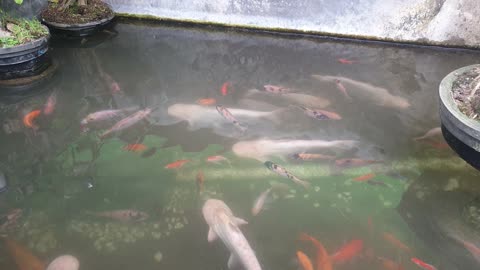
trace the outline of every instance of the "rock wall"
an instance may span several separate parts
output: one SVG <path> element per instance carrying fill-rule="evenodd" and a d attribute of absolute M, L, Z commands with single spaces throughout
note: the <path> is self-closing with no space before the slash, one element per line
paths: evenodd
<path fill-rule="evenodd" d="M 203 23 L 208 23 L 274 30 L 292 31 L 361 38 L 453 46 L 480 47 L 480 9 L 480 1 L 476 0 L 312 0 L 186 0 L 179 1 L 169 0 L 104 0 L 110 4 L 117 13 L 140 16 L 150 16 L 158 18 Z M 38 14 L 38 8 L 47 1 L 35 0 L 25 0 L 22 10 Z M 2 8 L 10 10 L 19 8 L 9 4 L 12 0 L 1 0 L 0 4 Z"/>

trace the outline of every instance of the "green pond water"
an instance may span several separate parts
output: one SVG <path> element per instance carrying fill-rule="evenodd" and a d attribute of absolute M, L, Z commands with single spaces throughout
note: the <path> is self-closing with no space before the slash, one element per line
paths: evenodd
<path fill-rule="evenodd" d="M 397 269 L 422 269 L 410 261 L 416 257 L 440 269 L 478 269 L 480 257 L 462 242 L 480 248 L 479 173 L 459 158 L 439 136 L 423 140 L 413 140 L 439 125 L 437 88 L 440 81 L 451 70 L 478 62 L 478 52 L 341 42 L 324 39 L 283 38 L 232 32 L 221 32 L 124 22 L 120 22 L 111 29 L 79 43 L 54 41 L 50 52 L 58 67 L 57 74 L 46 84 L 39 86 L 26 96 L 5 96 L 0 99 L 0 170 L 8 178 L 8 190 L 0 194 L 0 226 L 7 221 L 12 209 L 22 209 L 22 214 L 14 224 L 2 227 L 0 234 L 16 240 L 47 263 L 61 254 L 72 254 L 80 260 L 81 269 L 227 269 L 228 251 L 221 241 L 207 242 L 208 227 L 202 215 L 202 206 L 207 198 L 222 199 L 236 215 L 250 222 L 241 228 L 263 269 L 301 269 L 295 253 L 302 249 L 315 263 L 316 251 L 297 239 L 302 232 L 316 237 L 331 255 L 353 239 L 363 240 L 363 249 L 345 263 L 334 263 L 333 269 L 394 269 L 384 265 L 386 258 L 398 265 Z M 131 126 L 104 138 L 100 135 L 123 119 L 146 107 L 155 109 L 150 115 Z M 247 128 L 243 133 L 230 121 L 223 118 L 213 106 L 197 105 L 197 99 L 212 98 L 225 107 Z M 127 209 L 144 212 L 149 216 L 144 220 L 123 221 L 99 216 L 102 212 Z M 273 192 L 266 209 L 252 217 L 251 208 L 261 192 L 280 183 L 284 187 Z M 272 161 L 300 179 L 310 182 L 311 187 L 306 189 L 271 171 L 263 164 Z M 42 110 L 51 95 L 57 96 L 53 114 L 42 113 L 33 120 L 34 128 L 25 125 L 23 117 L 31 111 Z M 107 120 L 81 125 L 89 113 L 113 109 L 129 109 Z M 341 120 L 313 119 L 297 106 L 325 110 L 339 114 Z M 350 167 L 337 166 L 334 161 L 346 158 L 381 161 L 374 164 Z M 354 140 L 354 147 L 313 147 L 317 141 Z M 2 245 L 0 249 L 0 269 L 17 269 L 11 256 Z M 291 156 L 303 153 L 331 155 L 331 160 L 297 160 Z M 267 93 L 263 85 L 282 86 L 289 89 L 289 94 Z M 151 155 L 125 150 L 127 144 L 142 144 Z M 409 253 L 385 238 L 387 232 L 409 248 Z M 240 147 L 238 143 L 270 141 L 257 147 Z M 219 154 L 228 160 L 216 163 L 208 162 L 206 158 Z M 168 169 L 167 165 L 179 160 L 188 160 L 182 167 Z M 201 193 L 196 179 L 200 171 L 205 176 Z M 335 79 L 339 79 L 346 90 L 348 97 L 338 89 Z M 224 95 L 220 89 L 225 82 L 230 82 Z M 340 63 L 346 58 L 354 63 Z"/>

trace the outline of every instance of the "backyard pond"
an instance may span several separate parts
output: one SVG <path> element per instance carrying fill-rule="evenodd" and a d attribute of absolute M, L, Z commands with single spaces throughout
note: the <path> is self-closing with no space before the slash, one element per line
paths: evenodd
<path fill-rule="evenodd" d="M 9 188 L 0 193 L 0 233 L 7 244 L 0 246 L 0 269 L 17 269 L 12 249 L 27 250 L 46 265 L 58 255 L 71 254 L 80 260 L 80 269 L 98 270 L 203 269 L 227 269 L 227 264 L 245 269 L 308 270 L 309 260 L 317 270 L 426 269 L 466 270 L 480 268 L 480 174 L 457 156 L 442 139 L 438 114 L 438 86 L 442 78 L 452 70 L 479 62 L 480 53 L 474 51 L 403 46 L 302 37 L 280 36 L 224 30 L 186 28 L 126 21 L 121 21 L 101 34 L 102 40 L 87 38 L 79 43 L 52 41 L 50 54 L 59 69 L 51 81 L 23 94 L 0 93 L 0 181 L 5 178 Z M 229 249 L 234 249 L 231 263 Z"/>

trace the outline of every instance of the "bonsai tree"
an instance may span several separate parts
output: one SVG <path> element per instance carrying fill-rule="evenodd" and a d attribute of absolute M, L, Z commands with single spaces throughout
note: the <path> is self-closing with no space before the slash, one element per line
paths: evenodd
<path fill-rule="evenodd" d="M 14 46 L 23 44 L 41 37 L 48 35 L 48 30 L 36 19 L 31 19 L 15 18 L 0 9 L 0 48 L 12 47 Z M 14 0 L 14 2 L 18 4 L 22 4 L 24 0 Z"/>
<path fill-rule="evenodd" d="M 87 0 L 60 0 L 59 2 L 59 6 L 61 10 L 65 10 L 71 6 L 76 4 L 78 6 L 85 6 L 89 3 L 88 2 Z"/>
<path fill-rule="evenodd" d="M 103 19 L 113 15 L 113 12 L 108 5 L 101 0 L 49 0 L 49 5 L 42 13 L 42 17 L 45 21 L 68 24 L 85 23 Z"/>

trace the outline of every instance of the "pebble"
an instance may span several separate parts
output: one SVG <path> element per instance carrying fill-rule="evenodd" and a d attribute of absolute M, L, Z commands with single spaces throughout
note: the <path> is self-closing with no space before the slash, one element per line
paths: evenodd
<path fill-rule="evenodd" d="M 445 191 L 452 191 L 459 188 L 459 184 L 458 180 L 454 178 L 450 178 L 444 188 Z"/>
<path fill-rule="evenodd" d="M 157 251 L 154 255 L 154 260 L 157 262 L 161 262 L 163 258 L 163 254 L 159 251 Z"/>

